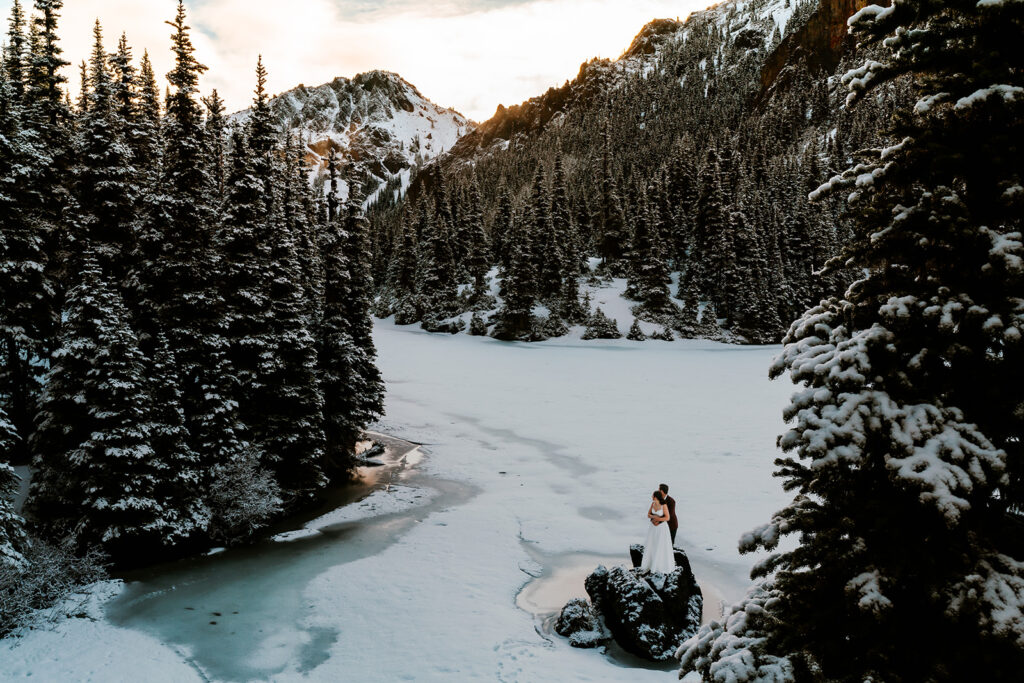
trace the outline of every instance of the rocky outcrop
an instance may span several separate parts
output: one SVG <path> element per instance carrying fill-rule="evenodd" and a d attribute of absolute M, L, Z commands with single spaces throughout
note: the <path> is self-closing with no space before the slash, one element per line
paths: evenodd
<path fill-rule="evenodd" d="M 766 60 L 761 72 L 761 93 L 762 97 L 774 86 L 785 68 L 802 62 L 811 72 L 831 72 L 835 70 L 847 46 L 848 31 L 847 20 L 856 12 L 869 4 L 889 5 L 888 0 L 821 0 L 818 8 L 803 26 L 786 37 Z"/>
<path fill-rule="evenodd" d="M 699 626 L 703 605 L 703 598 L 684 552 L 676 549 L 677 568 L 669 574 L 643 572 L 636 568 L 599 566 L 584 582 L 591 603 L 576 598 L 569 602 L 563 610 L 556 625 L 556 632 L 569 638 L 571 644 L 577 647 L 593 647 L 611 637 L 626 651 L 653 661 L 665 661 L 671 658 L 680 644 L 696 633 Z M 643 546 L 632 546 L 631 555 L 638 549 L 642 557 Z"/>

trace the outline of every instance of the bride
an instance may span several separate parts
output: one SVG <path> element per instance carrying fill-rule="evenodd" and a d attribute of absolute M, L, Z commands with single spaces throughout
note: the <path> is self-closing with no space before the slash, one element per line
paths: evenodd
<path fill-rule="evenodd" d="M 646 541 L 640 569 L 654 572 L 669 573 L 675 569 L 674 553 L 668 524 L 669 518 L 668 508 L 665 504 L 664 495 L 659 489 L 652 494 L 652 502 L 648 512 L 648 517 L 651 522 Z"/>

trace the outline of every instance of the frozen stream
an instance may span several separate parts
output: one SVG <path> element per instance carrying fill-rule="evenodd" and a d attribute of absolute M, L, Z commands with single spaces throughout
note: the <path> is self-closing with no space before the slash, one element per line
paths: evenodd
<path fill-rule="evenodd" d="M 309 527 L 292 540 L 268 540 L 256 544 L 151 568 L 125 576 L 126 590 L 107 607 L 107 618 L 116 625 L 146 632 L 178 650 L 203 679 L 230 681 L 270 678 L 288 666 L 302 673 L 326 661 L 330 648 L 342 635 L 342 629 L 309 625 L 304 622 L 315 603 L 302 594 L 311 580 L 330 568 L 377 554 L 442 507 L 467 500 L 472 490 L 465 485 L 419 475 L 407 462 L 417 445 L 376 433 L 373 438 L 386 445 L 382 467 L 360 467 L 358 482 L 343 488 L 318 512 L 329 513 L 318 522 L 315 514 L 291 520 L 277 530 L 284 539 L 302 521 Z M 430 502 L 404 511 L 377 515 L 355 521 L 331 523 L 329 508 L 358 507 L 358 502 L 374 492 L 386 493 L 385 489 L 396 485 L 434 495 Z"/>

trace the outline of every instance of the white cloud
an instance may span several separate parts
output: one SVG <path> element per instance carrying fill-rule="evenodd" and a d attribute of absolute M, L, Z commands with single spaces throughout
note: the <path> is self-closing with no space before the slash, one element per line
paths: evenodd
<path fill-rule="evenodd" d="M 303 83 L 311 85 L 377 68 L 398 72 L 438 104 L 453 107 L 478 120 L 489 117 L 499 103 L 515 104 L 576 75 L 580 63 L 594 56 L 617 57 L 643 25 L 653 18 L 685 15 L 710 4 L 712 0 L 448 0 L 439 3 L 426 0 L 296 0 L 286 3 L 263 0 L 203 0 L 187 2 L 199 60 L 211 68 L 203 83 L 204 91 L 216 87 L 234 110 L 248 105 L 254 84 L 253 69 L 260 52 L 270 72 L 269 88 L 276 93 Z M 162 22 L 174 16 L 174 0 L 73 0 L 64 7 L 61 35 L 67 58 L 76 64 L 89 54 L 92 23 L 100 17 L 110 46 L 124 30 L 138 57 L 146 47 L 161 78 L 171 67 L 170 28 Z M 12 0 L 0 0 L 0 7 L 7 13 Z M 77 91 L 77 68 L 71 77 Z"/>

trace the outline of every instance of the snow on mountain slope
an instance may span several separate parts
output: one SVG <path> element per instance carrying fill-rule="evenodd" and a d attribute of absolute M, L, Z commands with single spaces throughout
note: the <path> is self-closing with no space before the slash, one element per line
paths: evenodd
<path fill-rule="evenodd" d="M 351 163 L 356 173 L 370 181 L 367 187 L 371 200 L 386 188 L 394 192 L 403 192 L 408 186 L 414 169 L 453 147 L 458 139 L 473 129 L 473 123 L 456 111 L 436 105 L 420 93 L 417 88 L 393 72 L 371 71 L 350 79 L 341 77 L 318 87 L 299 86 L 272 99 L 271 105 L 282 127 L 300 136 L 307 146 L 307 159 L 312 169 L 311 181 L 319 183 L 325 180 L 328 154 L 333 147 L 343 165 Z M 243 123 L 250 113 L 246 110 L 233 118 Z M 347 186 L 342 185 L 342 197 L 347 196 Z"/>

